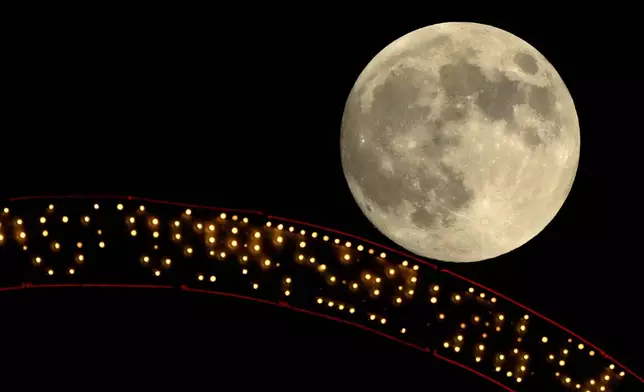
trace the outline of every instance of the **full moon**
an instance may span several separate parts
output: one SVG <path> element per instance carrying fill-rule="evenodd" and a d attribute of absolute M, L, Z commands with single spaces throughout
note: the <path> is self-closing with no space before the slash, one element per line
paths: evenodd
<path fill-rule="evenodd" d="M 542 54 L 517 36 L 491 26 L 473 23 L 441 23 L 416 30 L 396 40 L 376 55 L 359 76 L 348 97 L 342 121 L 341 152 L 343 170 L 350 189 L 361 210 L 377 229 L 397 244 L 418 255 L 437 260 L 456 262 L 475 262 L 503 255 L 523 245 L 542 231 L 560 210 L 572 186 L 578 165 L 580 150 L 580 134 L 578 120 L 572 97 L 558 73 Z"/>

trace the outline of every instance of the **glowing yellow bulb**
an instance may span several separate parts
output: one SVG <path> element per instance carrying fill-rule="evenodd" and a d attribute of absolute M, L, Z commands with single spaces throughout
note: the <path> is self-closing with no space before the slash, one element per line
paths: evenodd
<path fill-rule="evenodd" d="M 547 343 L 548 342 L 548 338 L 547 337 L 543 337 L 542 339 L 542 343 Z"/>
<path fill-rule="evenodd" d="M 401 302 L 402 304 L 402 299 L 399 297 L 396 298 L 396 303 L 400 304 Z"/>
<path fill-rule="evenodd" d="M 63 216 L 62 221 L 63 223 L 67 223 L 69 220 L 70 219 L 66 216 Z"/>
<path fill-rule="evenodd" d="M 256 245 L 252 248 L 256 251 L 259 251 L 260 250 L 260 246 L 258 245 Z"/>
<path fill-rule="evenodd" d="M 102 240 L 100 243 L 99 241 L 99 246 L 100 248 L 104 248 L 105 246 L 105 244 Z"/>
<path fill-rule="evenodd" d="M 568 349 L 564 349 L 563 352 L 564 355 L 566 355 L 570 352 L 569 351 Z"/>
<path fill-rule="evenodd" d="M 198 275 L 198 279 L 199 281 L 203 281 L 204 280 L 204 276 L 202 275 Z"/>
<path fill-rule="evenodd" d="M 394 275 L 395 273 L 395 271 L 392 267 L 390 270 L 389 268 L 389 273 L 390 275 Z"/>
<path fill-rule="evenodd" d="M 485 346 L 481 344 L 481 345 L 478 346 L 478 349 L 481 351 L 483 351 L 485 347 Z"/>
<path fill-rule="evenodd" d="M 156 270 L 154 273 L 155 276 L 159 277 L 161 273 L 159 270 Z"/>
<path fill-rule="evenodd" d="M 157 231 L 153 232 L 153 238 L 158 238 L 159 236 L 159 232 L 155 232 Z"/>
<path fill-rule="evenodd" d="M 624 377 L 625 376 L 625 372 L 623 371 L 619 373 L 620 378 L 621 377 Z"/>
<path fill-rule="evenodd" d="M 376 290 L 373 291 L 375 292 L 373 292 L 375 296 L 377 296 L 381 293 L 380 292 L 377 288 Z"/>
<path fill-rule="evenodd" d="M 231 229 L 231 231 L 233 234 L 237 234 L 238 232 L 238 228 L 234 227 Z"/>
<path fill-rule="evenodd" d="M 264 265 L 266 266 L 270 266 L 271 262 L 269 259 L 267 259 L 264 261 Z"/>
<path fill-rule="evenodd" d="M 286 295 L 284 296 L 290 296 L 290 291 L 288 290 L 286 290 L 284 294 Z"/>
<path fill-rule="evenodd" d="M 345 259 L 343 260 L 349 261 L 351 257 L 350 256 L 349 254 L 345 254 L 343 258 Z"/>
<path fill-rule="evenodd" d="M 85 223 L 89 223 L 90 222 L 90 218 L 89 216 L 85 216 L 83 219 Z"/>
<path fill-rule="evenodd" d="M 254 238 L 259 239 L 261 237 L 261 233 L 259 232 L 255 232 L 254 234 Z"/>
<path fill-rule="evenodd" d="M 526 329 L 525 325 L 521 325 L 520 328 L 521 331 L 525 331 Z"/>
<path fill-rule="evenodd" d="M 170 266 L 172 262 L 170 258 L 166 258 L 168 259 L 165 259 L 165 264 L 169 266 L 169 264 Z"/>
<path fill-rule="evenodd" d="M 131 224 L 135 223 L 135 219 L 134 217 L 130 217 L 129 220 L 129 221 Z"/>
<path fill-rule="evenodd" d="M 380 258 L 384 258 L 382 259 L 386 258 L 386 253 L 382 252 L 380 255 Z"/>
<path fill-rule="evenodd" d="M 60 244 L 56 242 L 54 244 L 54 248 L 56 249 L 60 249 Z"/>
<path fill-rule="evenodd" d="M 454 349 L 455 352 L 460 352 L 461 348 L 459 346 L 455 346 Z"/>
<path fill-rule="evenodd" d="M 300 247 L 301 248 L 305 248 L 306 246 L 306 244 L 303 240 L 302 243 L 301 241 L 299 245 Z"/>
<path fill-rule="evenodd" d="M 430 301 L 432 304 L 436 304 L 437 302 L 437 298 L 435 297 L 431 297 Z"/>
<path fill-rule="evenodd" d="M 314 232 L 311 234 L 312 238 L 316 238 L 318 237 L 318 233 L 316 232 Z"/>
<path fill-rule="evenodd" d="M 210 244 L 214 244 L 215 242 L 215 237 L 209 237 L 209 240 L 208 240 Z"/>
<path fill-rule="evenodd" d="M 336 280 L 337 280 L 335 276 L 331 276 L 330 279 L 331 282 L 336 282 Z"/>
<path fill-rule="evenodd" d="M 460 295 L 457 295 L 453 298 L 457 301 L 460 301 L 461 298 Z"/>
<path fill-rule="evenodd" d="M 35 260 L 36 263 L 39 264 L 41 263 L 42 259 L 40 257 L 36 257 Z"/>
<path fill-rule="evenodd" d="M 220 255 L 221 258 L 225 258 L 226 257 L 226 253 L 225 252 L 221 252 Z"/>
<path fill-rule="evenodd" d="M 45 222 L 46 224 L 46 219 L 45 217 L 41 217 L 40 219 L 40 223 L 44 224 Z"/>
<path fill-rule="evenodd" d="M 6 214 L 7 214 L 11 211 L 7 208 L 4 208 L 3 212 Z"/>
<path fill-rule="evenodd" d="M 579 350 L 583 350 L 584 349 L 584 345 L 583 344 L 579 344 L 578 347 Z"/>
<path fill-rule="evenodd" d="M 53 269 L 49 269 L 48 272 L 48 273 L 50 276 L 54 274 L 54 273 Z"/>
<path fill-rule="evenodd" d="M 411 290 L 411 288 L 408 292 L 409 295 L 414 295 L 414 290 Z"/>
<path fill-rule="evenodd" d="M 418 271 L 419 270 L 419 266 L 418 265 L 414 265 L 413 268 L 413 270 Z"/>
<path fill-rule="evenodd" d="M 175 227 L 179 227 L 180 225 L 180 221 L 175 221 L 174 223 Z"/>
<path fill-rule="evenodd" d="M 525 354 L 523 358 L 525 359 L 523 360 L 528 360 L 529 359 L 529 355 L 527 354 Z"/>
<path fill-rule="evenodd" d="M 364 249 L 363 245 L 358 245 L 357 250 L 359 251 L 363 251 Z"/>
<path fill-rule="evenodd" d="M 386 319 L 384 318 L 381 319 L 381 324 L 385 324 L 386 323 Z"/>
<path fill-rule="evenodd" d="M 474 291 L 474 288 L 471 287 L 468 289 L 469 293 L 474 293 L 475 289 Z"/>
<path fill-rule="evenodd" d="M 410 279 L 412 283 L 416 283 L 417 281 L 417 277 L 413 276 L 415 277 L 413 277 Z"/>
<path fill-rule="evenodd" d="M 148 256 L 144 256 L 143 258 L 143 262 L 146 263 L 148 263 L 150 259 Z"/>
<path fill-rule="evenodd" d="M 612 370 L 616 369 L 615 368 L 615 365 L 613 364 L 612 364 L 608 367 Z"/>
<path fill-rule="evenodd" d="M 278 243 L 282 243 L 283 241 L 283 237 L 279 236 L 278 236 L 276 240 L 277 240 Z"/>
<path fill-rule="evenodd" d="M 215 282 L 216 280 L 216 276 L 212 275 L 209 280 L 211 281 L 209 282 Z"/>
<path fill-rule="evenodd" d="M 590 356 L 594 356 L 595 354 L 595 353 L 592 349 L 589 353 Z"/>
<path fill-rule="evenodd" d="M 323 299 L 320 298 L 317 300 L 318 304 L 322 304 L 323 303 Z"/>
<path fill-rule="evenodd" d="M 329 307 L 333 307 L 334 306 L 334 302 L 330 301 L 329 300 L 328 305 Z"/>
<path fill-rule="evenodd" d="M 378 277 L 374 280 L 378 283 L 382 282 L 381 281 L 381 278 Z"/>
<path fill-rule="evenodd" d="M 19 235 L 19 236 L 21 239 L 25 239 L 26 238 L 26 234 L 25 232 L 21 232 Z"/>
<path fill-rule="evenodd" d="M 190 216 L 192 213 L 191 209 L 186 209 L 185 212 L 186 215 Z"/>
<path fill-rule="evenodd" d="M 457 338 L 458 341 L 463 341 L 463 336 L 462 335 L 458 335 Z"/>
<path fill-rule="evenodd" d="M 401 331 L 402 334 L 405 334 L 406 332 L 406 328 L 402 328 Z"/>
<path fill-rule="evenodd" d="M 220 216 L 221 219 L 224 220 L 225 220 L 227 216 L 226 215 L 225 213 L 221 213 Z"/>
<path fill-rule="evenodd" d="M 443 348 L 449 348 L 450 344 L 448 342 L 444 342 L 443 346 L 445 347 Z"/>
<path fill-rule="evenodd" d="M 565 384 L 566 382 L 567 384 L 571 382 L 571 380 L 568 376 L 565 380 Z"/>
<path fill-rule="evenodd" d="M 368 274 L 364 274 L 366 275 L 364 276 L 366 280 L 370 280 L 371 279 L 371 275 L 367 273 Z"/>
<path fill-rule="evenodd" d="M 131 233 L 132 236 L 136 236 L 137 235 L 137 231 L 136 230 L 132 230 Z"/>
<path fill-rule="evenodd" d="M 353 308 L 352 308 L 348 311 L 352 314 L 355 313 L 355 309 Z"/>
<path fill-rule="evenodd" d="M 176 235 L 175 233 L 175 238 L 176 240 L 180 240 L 181 238 L 181 234 L 177 233 Z"/>
<path fill-rule="evenodd" d="M 487 297 L 486 296 L 485 293 L 480 293 L 480 297 L 483 298 Z"/>
<path fill-rule="evenodd" d="M 118 203 L 117 208 L 119 211 L 123 210 L 124 206 L 123 208 L 123 204 L 119 204 Z M 52 207 L 51 205 L 50 207 Z"/>
<path fill-rule="evenodd" d="M 478 363 L 479 362 L 481 362 L 481 357 L 475 357 L 475 361 Z"/>
<path fill-rule="evenodd" d="M 335 239 L 334 242 L 335 244 L 339 244 L 340 242 L 340 240 L 339 239 Z"/>
<path fill-rule="evenodd" d="M 500 315 L 498 316 L 499 320 L 503 321 L 504 319 L 504 315 Z"/>
<path fill-rule="evenodd" d="M 566 361 L 563 360 L 559 361 L 559 365 L 563 367 L 564 365 L 565 367 L 565 362 Z"/>
<path fill-rule="evenodd" d="M 75 274 L 75 270 L 72 268 L 71 267 L 68 271 L 70 275 L 74 275 Z"/>
<path fill-rule="evenodd" d="M 357 283 L 353 283 L 352 287 L 355 289 L 359 288 L 358 287 L 358 284 Z"/>
<path fill-rule="evenodd" d="M 289 276 L 289 278 L 286 278 L 285 281 L 288 285 L 289 284 L 293 281 L 292 280 Z"/>
<path fill-rule="evenodd" d="M 323 238 L 323 241 L 328 241 L 329 239 L 329 237 L 325 235 Z"/>
<path fill-rule="evenodd" d="M 192 254 L 193 253 L 193 249 L 190 247 L 189 246 L 186 250 L 186 251 L 188 254 Z"/>
<path fill-rule="evenodd" d="M 242 272 L 242 274 L 246 275 L 248 273 L 247 269 L 243 269 Z"/>
<path fill-rule="evenodd" d="M 374 315 L 370 315 L 370 320 L 375 320 L 376 318 L 376 316 Z"/>
<path fill-rule="evenodd" d="M 81 253 L 81 255 L 78 255 L 78 259 L 80 262 L 84 261 L 84 257 Z"/>
<path fill-rule="evenodd" d="M 289 232 L 294 232 L 295 228 L 294 230 L 294 227 L 290 226 L 292 227 L 289 227 Z"/>
<path fill-rule="evenodd" d="M 94 209 L 97 210 L 100 208 L 98 204 L 94 204 Z"/>
<path fill-rule="evenodd" d="M 203 229 L 203 225 L 202 223 L 198 223 L 196 226 L 198 230 L 202 230 Z"/>
<path fill-rule="evenodd" d="M 505 358 L 506 357 L 502 354 L 500 354 L 499 357 L 499 359 L 503 361 Z"/>
<path fill-rule="evenodd" d="M 260 286 L 256 283 L 253 284 L 253 289 L 258 289 L 259 287 Z"/>

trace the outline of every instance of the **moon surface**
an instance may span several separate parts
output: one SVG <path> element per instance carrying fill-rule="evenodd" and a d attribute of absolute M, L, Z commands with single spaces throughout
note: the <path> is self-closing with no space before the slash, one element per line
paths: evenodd
<path fill-rule="evenodd" d="M 348 97 L 342 121 L 341 152 L 343 170 L 351 192 L 364 214 L 385 235 L 399 245 L 418 255 L 442 261 L 471 262 L 494 258 L 520 247 L 541 232 L 560 210 L 572 186 L 578 165 L 580 150 L 580 134 L 578 120 L 572 97 L 558 73 L 542 54 L 523 40 L 505 31 L 488 25 L 455 22 L 434 25 L 416 30 L 396 40 L 376 55 L 359 76 Z"/>

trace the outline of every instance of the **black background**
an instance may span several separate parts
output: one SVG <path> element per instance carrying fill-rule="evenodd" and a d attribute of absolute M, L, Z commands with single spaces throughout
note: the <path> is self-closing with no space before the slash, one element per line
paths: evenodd
<path fill-rule="evenodd" d="M 248 208 L 328 226 L 393 246 L 360 212 L 346 185 L 340 164 L 339 135 L 344 103 L 357 76 L 376 53 L 393 40 L 419 27 L 446 21 L 474 21 L 493 25 L 516 34 L 537 48 L 558 70 L 574 98 L 581 126 L 581 161 L 573 189 L 562 210 L 541 234 L 521 248 L 493 260 L 469 264 L 437 264 L 504 293 L 576 331 L 639 374 L 643 374 L 641 329 L 642 288 L 640 160 L 642 76 L 637 24 L 628 20 L 629 10 L 596 9 L 565 16 L 549 11 L 445 12 L 430 8 L 399 9 L 349 15 L 346 10 L 321 8 L 299 9 L 194 10 L 98 11 L 64 10 L 61 17 L 42 12 L 24 13 L 9 34 L 3 62 L 12 70 L 3 74 L 7 95 L 1 138 L 3 170 L 2 193 L 6 196 L 57 194 L 121 194 L 224 207 Z M 432 390 L 498 390 L 493 385 L 407 349 L 341 325 L 264 307 L 177 293 L 167 294 L 125 291 L 65 292 L 37 291 L 19 298 L 3 294 L 5 337 L 10 337 L 16 362 L 2 362 L 5 370 L 21 367 L 28 374 L 52 373 L 51 385 L 68 385 L 71 380 L 105 380 L 171 387 L 168 378 L 226 390 L 254 383 L 263 387 L 308 388 L 313 383 L 348 391 L 350 384 L 363 388 L 421 388 Z"/>

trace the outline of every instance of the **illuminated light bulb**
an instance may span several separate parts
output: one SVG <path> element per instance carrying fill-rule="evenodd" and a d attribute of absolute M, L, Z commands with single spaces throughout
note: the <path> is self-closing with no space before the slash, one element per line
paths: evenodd
<path fill-rule="evenodd" d="M 226 219 L 226 215 L 225 213 L 221 213 L 220 216 L 221 219 L 224 220 Z"/>
<path fill-rule="evenodd" d="M 395 270 L 392 268 L 393 269 L 389 269 L 389 273 L 390 275 L 394 275 L 395 274 Z"/>
<path fill-rule="evenodd" d="M 148 263 L 150 259 L 149 258 L 148 256 L 144 256 L 143 258 L 143 262 L 146 263 Z"/>
<path fill-rule="evenodd" d="M 136 236 L 137 235 L 137 231 L 136 230 L 132 230 L 131 233 L 132 236 Z"/>
<path fill-rule="evenodd" d="M 467 290 L 471 293 L 474 293 L 475 289 L 471 287 Z"/>
<path fill-rule="evenodd" d="M 191 209 L 186 209 L 185 212 L 186 215 L 190 216 L 192 213 Z"/>
<path fill-rule="evenodd" d="M 375 320 L 376 318 L 376 316 L 375 315 L 371 315 L 370 318 L 370 320 Z"/>
<path fill-rule="evenodd" d="M 352 314 L 355 313 L 355 309 L 353 308 L 352 308 L 348 311 Z"/>
<path fill-rule="evenodd" d="M 349 254 L 345 254 L 343 258 L 345 259 L 343 260 L 349 261 L 351 257 L 350 256 Z"/>
<path fill-rule="evenodd" d="M 376 290 L 373 291 L 375 292 L 373 292 L 375 296 L 377 296 L 381 293 L 380 292 L 377 288 Z"/>
<path fill-rule="evenodd" d="M 432 304 L 436 304 L 437 302 L 437 298 L 435 297 L 431 297 L 430 301 Z"/>
<path fill-rule="evenodd" d="M 252 248 L 256 251 L 259 251 L 261 249 L 259 245 L 256 245 Z"/>
<path fill-rule="evenodd" d="M 371 275 L 367 273 L 367 275 L 366 273 L 364 277 L 366 280 L 370 280 L 371 279 Z"/>
<path fill-rule="evenodd" d="M 378 283 L 382 282 L 381 281 L 381 278 L 378 277 L 374 280 Z"/>
<path fill-rule="evenodd" d="M 512 377 L 512 375 L 513 375 L 511 371 L 509 371 L 506 373 L 507 377 Z"/>
<path fill-rule="evenodd" d="M 45 230 L 42 232 L 43 237 L 47 237 L 49 233 L 47 232 L 49 231 Z"/>
<path fill-rule="evenodd" d="M 400 304 L 401 302 L 402 304 L 402 299 L 399 297 L 396 298 L 396 303 Z"/>
<path fill-rule="evenodd" d="M 66 223 L 70 220 L 69 219 L 67 216 L 63 216 L 62 218 L 62 222 L 65 223 Z"/>
<path fill-rule="evenodd" d="M 494 297 L 492 297 L 491 300 L 492 303 L 496 303 L 497 301 L 498 300 Z"/>
<path fill-rule="evenodd" d="M 481 357 L 475 357 L 475 361 L 478 363 L 479 362 L 481 362 Z"/>
<path fill-rule="evenodd" d="M 351 242 L 348 242 L 348 240 L 345 244 L 346 247 L 349 248 L 352 246 Z"/>
<path fill-rule="evenodd" d="M 214 244 L 216 240 L 215 237 L 209 237 L 209 240 L 208 240 L 210 244 Z"/>
<path fill-rule="evenodd" d="M 299 243 L 300 248 L 304 248 L 306 247 L 306 243 L 303 241 Z"/>
<path fill-rule="evenodd" d="M 514 354 L 518 354 L 518 351 L 520 351 L 516 348 L 513 350 Z"/>
<path fill-rule="evenodd" d="M 547 337 L 543 337 L 541 341 L 543 342 L 541 343 L 546 343 L 548 342 L 548 338 Z"/>
<path fill-rule="evenodd" d="M 334 305 L 335 304 L 331 301 L 329 301 L 328 304 L 329 307 L 333 307 Z"/>
<path fill-rule="evenodd" d="M 523 382 L 522 381 L 522 378 L 520 377 L 519 377 L 515 380 L 519 383 Z"/>
<path fill-rule="evenodd" d="M 413 277 L 409 280 L 413 283 L 416 283 L 417 282 L 417 278 L 415 277 Z"/>
<path fill-rule="evenodd" d="M 56 249 L 60 249 L 60 244 L 56 242 L 54 244 L 54 248 Z"/>
<path fill-rule="evenodd" d="M 306 231 L 305 230 L 301 230 L 300 233 L 301 235 L 305 235 L 306 233 Z"/>
<path fill-rule="evenodd" d="M 102 235 L 102 230 L 99 229 L 97 232 L 98 235 Z"/>
<path fill-rule="evenodd" d="M 288 290 L 286 290 L 284 294 L 286 295 L 284 296 L 290 296 L 290 291 Z"/>
<path fill-rule="evenodd" d="M 82 262 L 83 260 L 84 262 L 84 257 L 82 254 L 78 256 L 78 260 Z"/>
<path fill-rule="evenodd" d="M 340 242 L 340 240 L 339 239 L 335 239 L 334 242 L 335 244 L 339 244 Z"/>
<path fill-rule="evenodd" d="M 487 297 L 486 296 L 485 293 L 480 293 L 480 297 L 483 298 Z"/>
<path fill-rule="evenodd" d="M 414 290 L 410 289 L 408 292 L 409 295 L 414 295 Z"/>
<path fill-rule="evenodd" d="M 198 223 L 196 226 L 198 230 L 202 230 L 203 229 L 203 225 L 202 223 Z"/>
<path fill-rule="evenodd" d="M 496 367 L 495 370 L 496 372 L 500 372 L 501 371 L 501 367 Z"/>
<path fill-rule="evenodd" d="M 441 313 L 440 315 L 439 313 L 439 319 L 443 320 L 444 318 L 445 320 L 445 315 Z"/>
<path fill-rule="evenodd" d="M 527 354 L 525 354 L 523 358 L 525 359 L 523 360 L 528 360 L 529 359 L 529 355 Z"/>
<path fill-rule="evenodd" d="M 293 226 L 289 227 L 289 232 L 293 232 L 295 230 Z"/>
<path fill-rule="evenodd" d="M 610 379 L 610 376 L 609 375 L 605 375 L 604 379 L 607 381 L 611 380 Z"/>
<path fill-rule="evenodd" d="M 165 260 L 165 264 L 169 266 L 169 264 L 170 266 L 172 262 L 170 258 L 168 258 Z"/>
<path fill-rule="evenodd" d="M 359 288 L 358 287 L 358 284 L 357 283 L 353 283 L 352 287 L 355 289 Z"/>
<path fill-rule="evenodd" d="M 123 210 L 124 206 L 123 208 L 123 204 L 118 204 L 117 206 L 117 210 L 119 210 L 119 211 Z"/>
<path fill-rule="evenodd" d="M 336 278 L 335 276 L 331 276 L 330 279 L 331 282 L 336 282 Z"/>
<path fill-rule="evenodd" d="M 559 365 L 563 367 L 564 365 L 565 367 L 565 362 L 566 361 L 563 360 L 559 361 Z"/>
<path fill-rule="evenodd" d="M 362 245 L 358 245 L 357 249 L 358 251 L 362 251 L 364 250 L 364 246 Z"/>
<path fill-rule="evenodd" d="M 39 264 L 41 263 L 42 259 L 40 257 L 36 257 L 35 260 L 36 263 Z"/>
<path fill-rule="evenodd" d="M 215 282 L 216 280 L 216 276 L 212 275 L 210 278 L 210 282 Z"/>
<path fill-rule="evenodd" d="M 48 271 L 48 275 L 52 276 L 54 273 L 53 269 L 49 269 Z"/>
<path fill-rule="evenodd" d="M 624 377 L 625 376 L 625 372 L 623 371 L 619 373 L 620 378 L 621 377 Z"/>
<path fill-rule="evenodd" d="M 455 346 L 454 349 L 455 352 L 460 352 L 460 347 L 459 346 Z"/>
<path fill-rule="evenodd" d="M 457 301 L 460 301 L 461 298 L 460 295 L 457 295 L 453 298 Z"/>
<path fill-rule="evenodd" d="M 569 384 L 571 381 L 571 380 L 568 376 L 565 380 L 565 383 Z"/>
<path fill-rule="evenodd" d="M 94 204 L 94 209 L 97 210 L 100 208 L 99 205 L 100 204 Z"/>
<path fill-rule="evenodd" d="M 322 304 L 323 303 L 323 299 L 319 298 L 317 301 L 318 304 Z"/>
<path fill-rule="evenodd" d="M 237 234 L 238 233 L 238 229 L 235 227 L 234 226 L 231 230 L 231 231 L 233 234 Z"/>
<path fill-rule="evenodd" d="M 405 334 L 406 332 L 406 328 L 402 328 L 401 331 L 402 334 Z"/>
<path fill-rule="evenodd" d="M 256 283 L 253 284 L 253 289 L 258 289 L 259 287 L 260 286 Z"/>
<path fill-rule="evenodd" d="M 312 238 L 316 238 L 318 237 L 318 233 L 316 232 L 314 232 L 311 234 Z"/>
<path fill-rule="evenodd" d="M 233 221 L 237 221 L 238 220 L 238 216 L 237 215 L 233 215 L 232 219 Z"/>
<path fill-rule="evenodd" d="M 525 325 L 521 325 L 520 328 L 521 331 L 525 331 L 526 329 Z"/>
<path fill-rule="evenodd" d="M 321 265 L 317 268 L 321 271 L 325 271 L 327 267 L 325 267 L 327 266 L 323 264 Z"/>
<path fill-rule="evenodd" d="M 204 276 L 202 275 L 198 275 L 198 279 L 199 281 L 203 281 L 204 280 Z"/>
<path fill-rule="evenodd" d="M 301 253 L 299 256 L 298 254 L 298 260 L 302 261 L 303 259 L 304 261 L 304 257 Z"/>
<path fill-rule="evenodd" d="M 221 252 L 220 255 L 221 258 L 225 258 L 226 257 L 226 253 L 225 252 Z"/>
<path fill-rule="evenodd" d="M 70 275 L 74 275 L 75 274 L 75 270 L 72 268 L 71 267 L 68 271 Z"/>
<path fill-rule="evenodd" d="M 594 356 L 595 354 L 595 353 L 592 349 L 589 353 L 590 356 Z"/>
<path fill-rule="evenodd" d="M 502 314 L 498 316 L 499 320 L 503 321 L 504 319 L 504 314 L 503 316 Z"/>
<path fill-rule="evenodd" d="M 21 232 L 19 235 L 19 236 L 21 239 L 25 239 L 26 238 L 26 234 L 25 232 Z"/>
<path fill-rule="evenodd" d="M 444 342 L 443 346 L 446 348 L 449 348 L 450 344 L 448 342 Z"/>
<path fill-rule="evenodd" d="M 505 358 L 506 357 L 502 354 L 500 354 L 499 357 L 500 360 L 504 360 Z"/>
<path fill-rule="evenodd" d="M 463 341 L 463 336 L 462 335 L 458 335 L 457 338 L 458 341 Z"/>
<path fill-rule="evenodd" d="M 211 224 L 208 226 L 208 228 L 210 231 L 214 231 L 215 229 L 215 225 Z"/>
<path fill-rule="evenodd" d="M 192 254 L 193 253 L 193 249 L 190 247 L 189 246 L 186 250 L 186 251 L 188 254 Z"/>
<path fill-rule="evenodd" d="M 234 247 L 232 248 L 237 247 L 238 243 L 236 240 L 232 240 L 234 241 L 231 241 L 231 246 Z"/>
<path fill-rule="evenodd" d="M 323 238 L 323 241 L 328 241 L 329 239 L 329 237 L 325 235 Z"/>
<path fill-rule="evenodd" d="M 494 329 L 498 332 L 502 331 L 501 330 L 501 327 L 498 326 Z"/>
<path fill-rule="evenodd" d="M 579 350 L 583 350 L 584 349 L 584 345 L 583 344 L 579 344 L 578 347 Z"/>
<path fill-rule="evenodd" d="M 414 265 L 413 268 L 413 270 L 418 271 L 419 270 L 419 266 L 418 265 Z"/>
<path fill-rule="evenodd" d="M 382 259 L 386 258 L 386 253 L 382 252 L 380 255 L 380 258 L 384 258 Z"/>
<path fill-rule="evenodd" d="M 155 232 L 157 231 L 153 232 L 153 236 L 154 238 L 158 238 L 159 236 L 159 232 Z"/>
<path fill-rule="evenodd" d="M 248 273 L 247 269 L 243 269 L 242 272 L 242 274 L 246 275 Z"/>
<path fill-rule="evenodd" d="M 570 352 L 569 351 L 568 349 L 564 349 L 563 352 L 564 355 L 566 355 Z"/>
<path fill-rule="evenodd" d="M 310 261 L 311 264 L 315 263 L 315 258 L 313 257 L 311 257 L 309 261 Z"/>
<path fill-rule="evenodd" d="M 180 221 L 175 221 L 174 223 L 175 227 L 179 227 L 180 225 Z"/>
<path fill-rule="evenodd" d="M 266 266 L 270 266 L 271 262 L 269 259 L 267 259 L 264 261 L 264 265 Z"/>
<path fill-rule="evenodd" d="M 284 242 L 283 241 L 283 237 L 279 236 L 277 238 L 277 242 L 280 243 Z"/>
<path fill-rule="evenodd" d="M 591 379 L 590 382 L 591 385 L 595 385 L 596 384 L 595 380 Z"/>
<path fill-rule="evenodd" d="M 131 217 L 128 219 L 129 223 L 134 224 L 135 222 L 135 218 Z"/>
<path fill-rule="evenodd" d="M 45 222 L 46 224 L 46 219 L 45 217 L 41 217 L 40 219 L 40 223 L 44 224 Z"/>
<path fill-rule="evenodd" d="M 154 273 L 155 276 L 159 277 L 161 273 L 159 270 L 156 270 Z"/>
<path fill-rule="evenodd" d="M 287 277 L 285 280 L 286 283 L 289 284 L 293 281 L 292 280 L 290 277 Z"/>
<path fill-rule="evenodd" d="M 554 355 L 550 354 L 552 355 L 549 355 L 549 359 L 552 360 L 554 360 L 555 356 L 554 358 Z"/>
<path fill-rule="evenodd" d="M 612 364 L 608 367 L 612 370 L 616 369 L 615 368 L 615 365 L 613 364 Z"/>
<path fill-rule="evenodd" d="M 90 222 L 90 218 L 89 216 L 85 216 L 83 219 L 85 223 L 89 223 Z"/>

